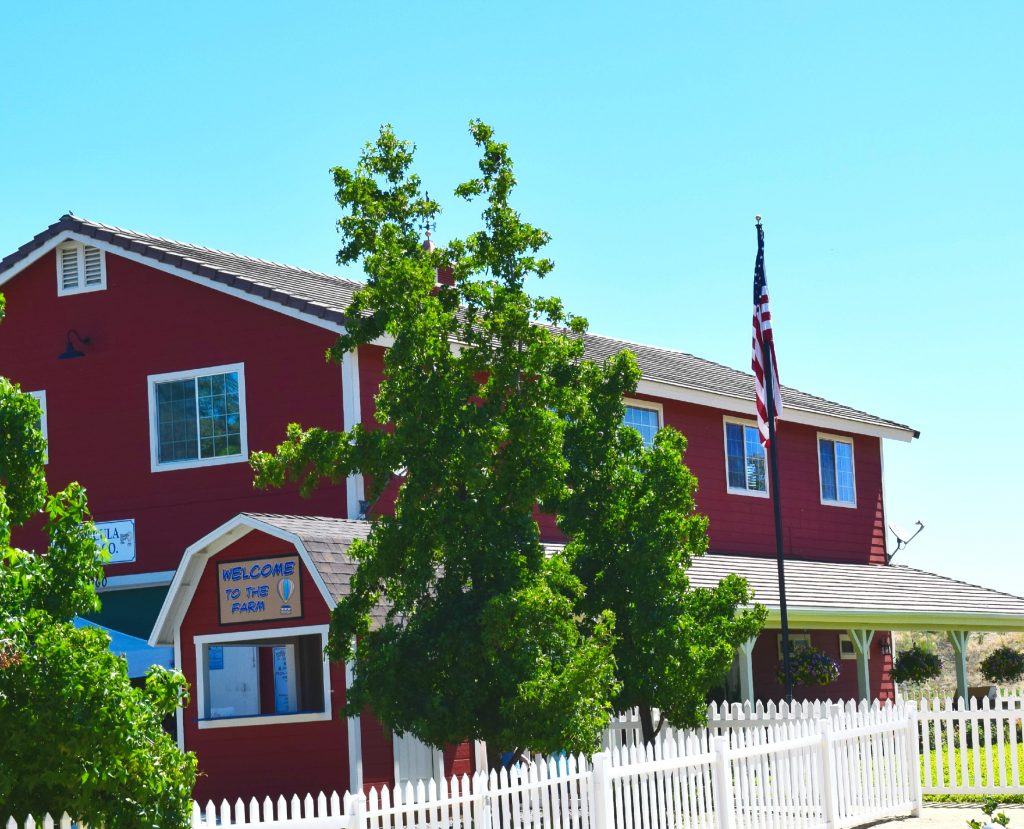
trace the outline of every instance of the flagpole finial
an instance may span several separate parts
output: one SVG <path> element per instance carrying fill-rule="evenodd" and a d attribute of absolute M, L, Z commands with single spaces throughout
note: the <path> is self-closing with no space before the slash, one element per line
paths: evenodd
<path fill-rule="evenodd" d="M 759 215 L 755 215 L 755 221 L 758 226 L 760 226 L 762 221 L 762 217 L 758 214 Z"/>

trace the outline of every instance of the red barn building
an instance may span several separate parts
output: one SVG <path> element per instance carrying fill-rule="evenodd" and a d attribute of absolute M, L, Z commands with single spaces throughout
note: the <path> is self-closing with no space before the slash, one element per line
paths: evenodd
<path fill-rule="evenodd" d="M 343 327 L 357 282 L 64 216 L 0 263 L 0 283 L 9 313 L 0 327 L 0 371 L 42 402 L 51 489 L 79 479 L 88 489 L 91 508 L 113 555 L 100 590 L 104 608 L 95 621 L 175 648 L 175 660 L 194 688 L 192 702 L 178 717 L 178 741 L 200 757 L 199 796 L 244 797 L 378 784 L 425 773 L 470 769 L 474 754 L 468 746 L 441 752 L 386 734 L 370 713 L 348 720 L 338 718 L 346 687 L 344 667 L 324 663 L 322 650 L 330 608 L 345 591 L 352 566 L 346 546 L 369 527 L 359 519 L 364 487 L 359 475 L 302 499 L 294 489 L 254 491 L 248 454 L 277 446 L 289 422 L 340 429 L 371 418 L 387 343 L 358 348 L 338 368 L 322 358 Z M 786 497 L 784 518 L 790 617 L 794 637 L 830 653 L 845 666 L 837 683 L 823 692 L 832 698 L 889 697 L 892 629 L 947 630 L 962 655 L 966 630 L 1024 630 L 1024 600 L 887 563 L 882 442 L 917 438 L 913 428 L 784 386 L 779 461 Z M 694 584 L 711 584 L 728 571 L 745 575 L 769 609 L 769 628 L 740 653 L 728 693 L 738 698 L 779 698 L 778 600 L 774 574 L 774 529 L 765 458 L 756 440 L 752 376 L 687 354 L 589 334 L 586 353 L 597 360 L 627 348 L 635 353 L 644 377 L 625 417 L 648 440 L 664 424 L 679 428 L 689 439 L 687 462 L 699 479 L 698 508 L 709 516 L 711 553 L 692 567 Z M 28 527 L 16 541 L 38 547 L 38 528 Z M 549 541 L 559 540 L 552 526 L 543 526 Z"/>

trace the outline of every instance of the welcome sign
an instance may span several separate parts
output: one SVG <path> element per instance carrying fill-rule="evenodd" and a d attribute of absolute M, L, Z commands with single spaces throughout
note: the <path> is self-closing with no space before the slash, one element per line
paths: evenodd
<path fill-rule="evenodd" d="M 218 563 L 217 577 L 220 623 L 227 624 L 302 618 L 302 607 L 299 556 L 287 556 Z"/>

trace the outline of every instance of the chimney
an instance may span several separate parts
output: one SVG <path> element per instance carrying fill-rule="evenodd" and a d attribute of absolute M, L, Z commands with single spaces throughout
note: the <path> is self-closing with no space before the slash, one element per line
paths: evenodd
<path fill-rule="evenodd" d="M 454 285 L 454 273 L 452 269 L 447 267 L 439 267 L 436 272 L 436 281 L 438 285 L 442 284 L 451 286 Z M 426 239 L 422 244 L 422 249 L 429 253 L 435 250 L 436 246 L 431 239 L 431 232 L 428 228 L 426 232 Z"/>

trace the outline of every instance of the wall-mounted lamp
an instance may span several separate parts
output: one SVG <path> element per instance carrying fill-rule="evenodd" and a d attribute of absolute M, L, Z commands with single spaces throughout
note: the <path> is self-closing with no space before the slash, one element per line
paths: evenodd
<path fill-rule="evenodd" d="M 892 641 L 890 636 L 882 636 L 879 641 L 880 652 L 884 656 L 892 656 Z"/>
<path fill-rule="evenodd" d="M 57 358 L 63 360 L 84 357 L 85 353 L 75 348 L 72 342 L 72 335 L 77 339 L 79 344 L 83 346 L 91 343 L 91 338 L 87 336 L 83 337 L 74 329 L 69 329 L 66 335 L 66 348 Z"/>

